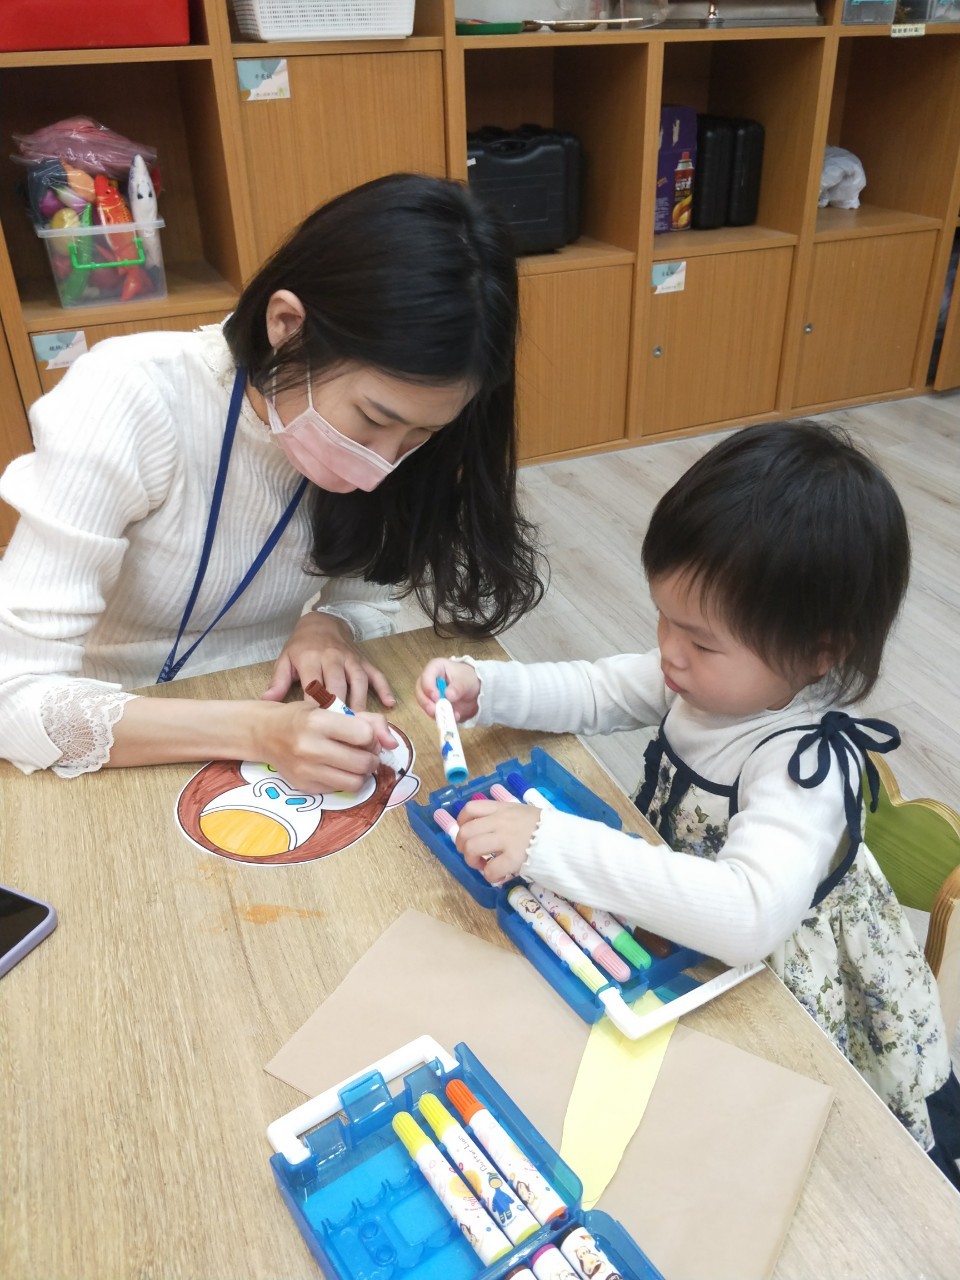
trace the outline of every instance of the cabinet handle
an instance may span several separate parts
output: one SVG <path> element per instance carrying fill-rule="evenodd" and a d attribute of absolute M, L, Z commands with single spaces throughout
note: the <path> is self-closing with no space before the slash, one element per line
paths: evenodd
<path fill-rule="evenodd" d="M 652 353 L 654 358 L 660 358 L 663 354 L 663 349 L 661 345 L 656 345 L 653 349 Z"/>
<path fill-rule="evenodd" d="M 814 328 L 813 323 L 806 323 L 803 330 L 805 334 L 809 334 L 813 332 Z"/>

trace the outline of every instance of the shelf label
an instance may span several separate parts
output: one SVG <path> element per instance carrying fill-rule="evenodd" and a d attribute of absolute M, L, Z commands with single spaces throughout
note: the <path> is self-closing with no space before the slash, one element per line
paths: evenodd
<path fill-rule="evenodd" d="M 652 265 L 652 285 L 656 294 L 663 294 L 683 291 L 685 286 L 686 260 L 668 262 L 657 262 Z"/>
<path fill-rule="evenodd" d="M 278 100 L 287 100 L 291 97 L 287 58 L 265 58 L 236 60 L 237 76 L 241 99 L 246 102 Z"/>
<path fill-rule="evenodd" d="M 32 335 L 32 343 L 36 359 L 43 372 L 68 368 L 78 357 L 87 351 L 87 344 L 84 330 L 70 332 L 55 332 Z"/>
<path fill-rule="evenodd" d="M 926 27 L 926 23 L 914 23 L 910 24 L 896 24 L 891 27 L 891 38 L 914 37 L 925 35 Z"/>

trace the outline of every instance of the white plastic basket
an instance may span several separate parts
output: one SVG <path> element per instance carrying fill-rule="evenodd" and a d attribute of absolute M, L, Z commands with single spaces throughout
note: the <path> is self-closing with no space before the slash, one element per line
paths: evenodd
<path fill-rule="evenodd" d="M 329 40 L 405 38 L 413 32 L 414 0 L 231 0 L 240 30 L 244 36 L 265 40 Z"/>

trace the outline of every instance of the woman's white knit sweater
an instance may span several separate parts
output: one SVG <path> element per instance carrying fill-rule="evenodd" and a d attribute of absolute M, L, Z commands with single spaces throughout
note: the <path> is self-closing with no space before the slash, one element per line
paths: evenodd
<path fill-rule="evenodd" d="M 155 332 L 103 341 L 76 362 L 59 385 L 35 404 L 29 413 L 36 452 L 12 461 L 0 481 L 0 497 L 20 512 L 20 521 L 0 566 L 0 754 L 27 772 L 50 766 L 66 776 L 100 767 L 112 747 L 112 726 L 122 714 L 128 690 L 154 683 L 174 641 L 197 570 L 236 370 L 219 325 L 191 333 Z M 276 658 L 309 599 L 320 592 L 320 607 L 346 620 L 358 638 L 387 634 L 398 606 L 389 589 L 350 578 L 329 581 L 306 572 L 310 542 L 308 492 L 263 569 L 183 668 L 183 676 Z M 210 562 L 179 653 L 209 625 L 250 566 L 286 507 L 301 478 L 272 441 L 269 430 L 244 398 Z"/>

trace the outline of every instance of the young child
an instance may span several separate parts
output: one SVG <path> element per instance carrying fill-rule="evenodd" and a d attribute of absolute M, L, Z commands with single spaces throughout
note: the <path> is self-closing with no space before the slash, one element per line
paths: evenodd
<path fill-rule="evenodd" d="M 568 897 L 611 910 L 659 934 L 736 965 L 768 957 L 773 969 L 915 1137 L 956 1183 L 960 1145 L 960 1086 L 952 1075 L 934 980 L 883 874 L 862 839 L 863 766 L 874 789 L 877 775 L 865 754 L 899 745 L 894 727 L 841 709 L 869 693 L 877 679 L 885 640 L 901 604 L 909 574 L 909 541 L 903 509 L 888 479 L 843 434 L 811 421 L 751 428 L 723 440 L 698 461 L 657 504 L 644 541 L 642 559 L 658 615 L 658 649 L 599 661 L 534 664 L 445 660 L 427 665 L 417 690 L 422 707 L 432 714 L 438 675 L 447 681 L 447 696 L 464 722 L 592 734 L 656 725 L 635 803 L 667 842 L 655 848 L 592 821 L 525 806 L 473 801 L 459 814 L 459 849 L 494 884 L 520 873 Z"/>

